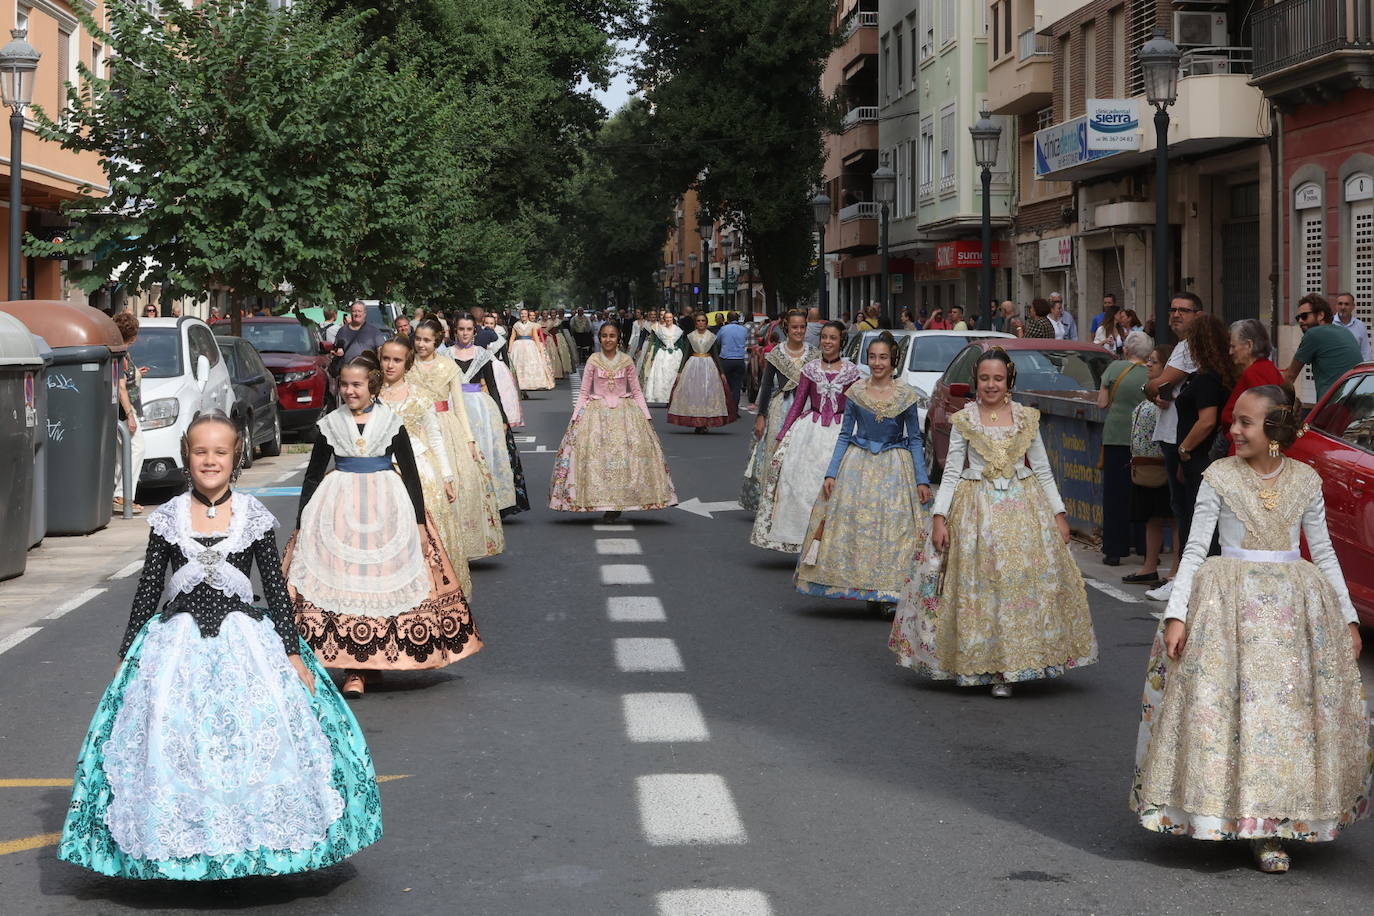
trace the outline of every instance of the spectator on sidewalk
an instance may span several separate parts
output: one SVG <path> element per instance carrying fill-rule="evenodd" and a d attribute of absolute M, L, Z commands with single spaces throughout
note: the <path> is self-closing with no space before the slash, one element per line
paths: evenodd
<path fill-rule="evenodd" d="M 1049 319 L 1055 332 L 1053 336 L 1057 339 L 1078 340 L 1078 331 L 1076 319 L 1072 312 L 1065 308 L 1062 296 L 1058 291 L 1051 293 L 1049 298 L 1050 308 Z"/>
<path fill-rule="evenodd" d="M 1102 464 L 1103 494 L 1103 563 L 1116 567 L 1131 550 L 1131 423 L 1135 408 L 1144 398 L 1144 385 L 1150 379 L 1146 365 L 1153 343 L 1143 333 L 1134 332 L 1123 343 L 1122 358 L 1111 363 L 1104 371 L 1097 405 L 1107 409 L 1103 432 Z"/>
<path fill-rule="evenodd" d="M 1090 329 L 1094 335 L 1105 325 L 1110 329 L 1110 319 L 1115 312 L 1119 310 L 1117 299 L 1114 293 L 1108 292 L 1103 294 L 1103 310 L 1093 318 Z"/>
<path fill-rule="evenodd" d="M 1350 292 L 1342 292 L 1336 297 L 1333 324 L 1346 329 L 1354 336 L 1361 349 L 1362 361 L 1369 362 L 1373 358 L 1371 354 L 1371 342 L 1368 329 L 1362 320 L 1354 316 L 1355 298 Z"/>
<path fill-rule="evenodd" d="M 720 328 L 716 333 L 716 345 L 717 355 L 730 390 L 731 404 L 737 409 L 739 405 L 745 381 L 748 332 L 741 320 L 738 312 L 730 312 L 728 323 Z"/>
<path fill-rule="evenodd" d="M 120 359 L 120 375 L 118 385 L 119 420 L 127 425 L 131 438 L 131 462 L 133 489 L 137 489 L 145 452 L 145 446 L 141 420 L 141 381 L 144 370 L 135 365 L 131 351 L 138 338 L 140 320 L 130 311 L 124 311 L 115 315 L 113 319 L 126 347 L 126 352 Z M 123 447 L 118 436 L 116 440 L 113 510 L 117 515 L 123 513 L 125 499 L 133 500 L 135 493 L 125 493 L 123 483 Z M 142 505 L 132 503 L 133 514 L 142 514 Z"/>
<path fill-rule="evenodd" d="M 334 355 L 341 358 L 345 364 L 367 350 L 377 351 L 387 338 L 384 332 L 367 321 L 365 304 L 359 300 L 352 303 L 350 320 L 339 329 L 334 338 Z"/>
<path fill-rule="evenodd" d="M 1226 449 L 1224 455 L 1235 455 L 1235 447 L 1229 436 L 1229 429 L 1234 417 L 1234 407 L 1240 396 L 1251 388 L 1267 385 L 1284 385 L 1283 374 L 1271 360 L 1271 345 L 1265 324 L 1257 319 L 1243 319 L 1232 324 L 1230 328 L 1230 353 L 1239 373 L 1239 377 L 1222 411 L 1220 436 L 1224 437 Z M 1219 449 L 1213 454 L 1218 457 L 1222 454 Z"/>
<path fill-rule="evenodd" d="M 965 331 L 969 330 L 968 324 L 965 320 L 962 306 L 956 305 L 950 307 L 949 316 L 950 314 L 951 329 L 955 331 Z"/>
<path fill-rule="evenodd" d="M 1049 319 L 1052 309 L 1051 303 L 1043 298 L 1035 298 L 1032 303 L 1031 315 L 1025 323 L 1024 338 L 1047 339 L 1054 339 L 1056 335 L 1055 327 Z"/>
<path fill-rule="evenodd" d="M 1285 382 L 1294 385 L 1305 364 L 1311 366 L 1315 390 L 1315 399 L 1319 400 L 1344 373 L 1362 361 L 1361 348 L 1352 334 L 1333 323 L 1333 312 L 1328 302 L 1319 294 L 1308 294 L 1300 299 L 1296 319 L 1303 333 L 1303 338 L 1290 364 L 1284 371 Z"/>
<path fill-rule="evenodd" d="M 1164 525 L 1173 515 L 1162 447 L 1154 438 L 1159 409 L 1156 403 L 1145 397 L 1136 407 L 1132 414 L 1131 430 L 1130 497 L 1130 522 L 1145 525 L 1145 553 L 1141 568 L 1136 572 L 1122 576 L 1122 583 L 1149 586 L 1153 589 L 1161 585 L 1158 567 L 1163 545 Z M 1146 362 L 1148 379 L 1152 381 L 1160 377 L 1170 358 L 1173 348 L 1168 344 L 1154 347 Z M 1173 564 L 1168 579 L 1176 575 L 1182 549 L 1177 544 L 1173 554 Z"/>
<path fill-rule="evenodd" d="M 819 338 L 821 329 L 825 326 L 826 322 L 821 315 L 820 308 L 812 307 L 807 310 L 807 328 L 805 341 L 808 345 L 819 348 Z"/>
<path fill-rule="evenodd" d="M 319 332 L 322 340 L 332 345 L 340 327 L 340 324 L 337 319 L 337 309 L 332 305 L 327 305 L 322 310 L 325 321 L 319 328 Z"/>

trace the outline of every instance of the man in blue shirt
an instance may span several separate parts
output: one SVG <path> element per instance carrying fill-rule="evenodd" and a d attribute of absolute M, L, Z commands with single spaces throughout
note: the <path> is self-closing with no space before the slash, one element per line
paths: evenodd
<path fill-rule="evenodd" d="M 717 339 L 718 357 L 730 389 L 733 405 L 739 405 L 746 373 L 746 349 L 748 332 L 742 323 L 738 312 L 730 312 L 729 322 L 717 331 Z"/>

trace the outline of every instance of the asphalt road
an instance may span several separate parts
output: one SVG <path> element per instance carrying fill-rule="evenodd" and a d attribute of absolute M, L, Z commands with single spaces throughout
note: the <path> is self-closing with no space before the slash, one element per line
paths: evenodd
<path fill-rule="evenodd" d="M 507 554 L 474 565 L 474 611 L 487 648 L 470 660 L 437 672 L 394 675 L 354 704 L 381 775 L 393 777 L 382 786 L 385 834 L 380 843 L 331 870 L 301 876 L 195 885 L 115 881 L 57 861 L 40 836 L 59 831 L 70 789 L 6 783 L 18 779 L 69 779 L 81 737 L 113 666 L 136 578 L 127 578 L 0 656 L 0 913 L 5 915 L 246 910 L 267 914 L 737 914 L 1026 913 L 1161 914 L 1355 912 L 1370 900 L 1374 826 L 1359 825 L 1340 841 L 1295 851 L 1295 871 L 1281 878 L 1254 872 L 1245 847 L 1161 837 L 1139 829 L 1127 808 L 1141 681 L 1158 607 L 1088 590 L 1103 654 L 1099 664 L 1051 683 L 1018 687 L 1013 700 L 923 682 L 892 664 L 885 623 L 858 604 L 805 598 L 790 588 L 791 559 L 749 547 L 747 514 L 729 510 L 708 518 L 678 509 L 626 516 L 627 530 L 597 531 L 598 519 L 556 514 L 541 507 L 509 523 Z M 703 437 L 666 425 L 654 410 L 681 499 L 734 501 L 748 444 L 746 422 Z M 534 500 L 540 503 L 570 404 L 566 383 L 528 403 L 523 457 Z M 283 521 L 295 518 L 295 497 L 268 494 L 264 501 Z M 603 584 L 607 576 L 643 580 L 636 584 Z M 88 586 L 73 569 L 73 594 Z"/>

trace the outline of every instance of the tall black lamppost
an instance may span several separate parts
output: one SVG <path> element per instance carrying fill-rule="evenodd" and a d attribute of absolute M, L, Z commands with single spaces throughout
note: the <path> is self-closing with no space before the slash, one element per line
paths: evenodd
<path fill-rule="evenodd" d="M 9 207 L 8 279 L 8 299 L 17 301 L 21 296 L 22 199 L 22 138 L 24 126 L 24 110 L 32 101 L 34 76 L 40 57 L 39 52 L 26 41 L 27 29 L 12 29 L 12 41 L 0 49 L 0 94 L 5 105 L 11 109 L 10 125 L 11 135 Z"/>
<path fill-rule="evenodd" d="M 812 200 L 813 217 L 818 235 L 817 281 L 818 285 L 817 307 L 822 317 L 828 320 L 831 316 L 827 304 L 827 288 L 825 264 L 826 252 L 826 227 L 830 217 L 831 199 L 822 190 Z"/>
<path fill-rule="evenodd" d="M 1155 291 L 1154 302 L 1154 325 L 1157 340 L 1164 339 L 1171 293 L 1169 287 L 1169 262 L 1171 255 L 1170 229 L 1168 219 L 1168 107 L 1176 102 L 1180 51 L 1177 45 L 1167 37 L 1163 29 L 1157 28 L 1152 39 L 1139 49 L 1138 57 L 1143 73 L 1147 101 L 1155 107 L 1154 123 L 1156 135 L 1156 224 L 1154 238 Z"/>
<path fill-rule="evenodd" d="M 974 147 L 975 159 L 981 170 L 982 200 L 981 247 L 981 261 L 979 279 L 978 326 L 981 330 L 991 328 L 991 314 L 984 314 L 991 300 L 992 278 L 991 181 L 991 170 L 997 160 L 1001 126 L 991 120 L 989 112 L 984 108 L 978 121 L 970 127 Z"/>
<path fill-rule="evenodd" d="M 884 162 L 872 175 L 874 195 L 880 205 L 880 249 L 881 263 L 880 286 L 880 315 L 888 329 L 893 326 L 889 297 L 889 226 L 890 206 L 895 196 L 895 172 Z"/>
<path fill-rule="evenodd" d="M 714 233 L 714 223 L 703 209 L 698 215 L 698 230 L 701 240 L 701 299 L 700 306 L 702 311 L 710 312 L 710 260 L 709 247 Z"/>
<path fill-rule="evenodd" d="M 722 309 L 727 313 L 734 308 L 733 295 L 733 290 L 730 284 L 730 261 L 733 248 L 733 235 L 722 226 L 722 234 L 720 246 L 723 257 L 722 266 Z"/>
<path fill-rule="evenodd" d="M 695 276 L 699 286 L 701 281 L 701 272 L 696 268 L 699 262 L 697 253 L 689 253 L 688 258 L 689 269 L 688 274 L 688 282 L 684 289 L 683 301 L 677 305 L 676 310 L 681 311 L 684 305 L 695 302 L 695 298 L 691 289 L 691 278 Z"/>
<path fill-rule="evenodd" d="M 671 299 L 667 306 L 677 311 L 679 305 L 679 301 L 685 294 L 685 286 L 688 281 L 685 262 L 680 260 L 676 262 L 676 276 L 677 282 Z"/>

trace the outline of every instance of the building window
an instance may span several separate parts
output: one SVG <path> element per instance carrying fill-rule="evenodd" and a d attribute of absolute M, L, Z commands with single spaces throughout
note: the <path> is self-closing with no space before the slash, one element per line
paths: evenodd
<path fill-rule="evenodd" d="M 953 41 L 957 34 L 958 12 L 957 0 L 943 0 L 943 6 L 941 18 L 941 46 Z"/>
<path fill-rule="evenodd" d="M 1112 62 L 1111 81 L 1112 97 L 1118 99 L 1126 98 L 1126 32 L 1124 8 L 1118 7 L 1111 11 L 1109 20 L 1113 52 L 1109 55 Z"/>
<path fill-rule="evenodd" d="M 907 188 L 908 204 L 908 212 L 913 215 L 917 213 L 918 203 L 918 183 L 916 175 L 916 170 L 918 166 L 918 145 L 916 140 L 910 140 L 905 143 L 908 160 L 911 167 L 908 174 L 909 179 Z"/>
<path fill-rule="evenodd" d="M 1003 46 L 1003 51 L 1004 55 L 1011 55 L 1013 46 L 1013 25 L 1011 4 L 1011 0 L 1003 0 L 1002 9 L 1004 25 Z"/>
<path fill-rule="evenodd" d="M 911 83 L 914 90 L 917 85 L 920 57 L 916 52 L 919 44 L 918 28 L 915 17 L 911 16 L 907 20 L 907 24 L 911 54 Z"/>
<path fill-rule="evenodd" d="M 74 66 L 75 55 L 71 54 L 73 46 L 73 32 L 64 28 L 59 28 L 57 46 L 57 65 L 58 79 L 56 105 L 54 109 L 58 114 L 59 121 L 64 120 L 67 106 L 67 84 L 76 82 L 76 74 Z"/>
<path fill-rule="evenodd" d="M 886 102 L 890 102 L 892 98 L 891 58 L 890 48 L 888 46 L 888 39 L 884 37 L 881 44 L 881 56 L 882 64 L 880 77 L 882 99 Z"/>
<path fill-rule="evenodd" d="M 1299 263 L 1297 271 L 1299 287 L 1298 296 L 1325 292 L 1324 226 L 1323 222 L 1324 198 L 1321 185 L 1316 182 L 1307 182 L 1294 190 L 1294 206 L 1297 212 Z"/>
<path fill-rule="evenodd" d="M 923 62 L 932 56 L 934 48 L 934 0 L 921 0 L 920 13 L 919 19 L 923 29 L 920 50 L 920 58 Z"/>
<path fill-rule="evenodd" d="M 20 5 L 16 11 L 16 28 L 28 31 L 30 24 L 30 8 Z"/>
<path fill-rule="evenodd" d="M 924 118 L 921 123 L 920 130 L 921 157 L 920 176 L 920 193 L 923 197 L 933 193 L 934 173 L 934 130 L 932 118 Z"/>
<path fill-rule="evenodd" d="M 1059 42 L 1059 59 L 1061 63 L 1061 85 L 1060 89 L 1061 101 L 1061 113 L 1060 122 L 1064 121 L 1073 116 L 1072 95 L 1072 82 L 1071 77 L 1073 56 L 1071 52 L 1071 37 L 1066 35 Z"/>
<path fill-rule="evenodd" d="M 1346 284 L 1355 297 L 1355 315 L 1369 326 L 1374 323 L 1374 177 L 1361 173 L 1350 177 L 1345 183 L 1345 199 L 1348 205 L 1350 253 Z"/>
<path fill-rule="evenodd" d="M 901 28 L 894 29 L 895 51 L 895 75 L 894 84 L 899 95 L 904 91 L 905 68 L 904 63 L 904 36 Z"/>
<path fill-rule="evenodd" d="M 1097 87 L 1097 39 L 1095 23 L 1090 22 L 1084 27 L 1082 36 L 1083 42 L 1081 55 L 1084 62 L 1083 93 L 1085 98 L 1099 98 Z"/>
<path fill-rule="evenodd" d="M 991 57 L 995 62 L 999 57 L 999 53 L 1000 45 L 999 41 L 1000 33 L 1000 6 L 995 4 L 992 8 L 991 31 Z"/>
<path fill-rule="evenodd" d="M 942 111 L 940 119 L 941 123 L 940 132 L 940 189 L 944 190 L 953 186 L 956 174 L 955 155 L 957 147 L 956 126 L 956 111 L 952 106 Z"/>

